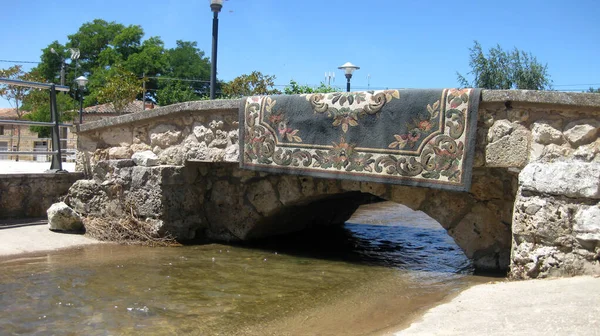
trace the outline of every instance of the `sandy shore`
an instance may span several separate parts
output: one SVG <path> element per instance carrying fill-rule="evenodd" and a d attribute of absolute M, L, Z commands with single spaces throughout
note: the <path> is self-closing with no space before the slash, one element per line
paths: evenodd
<path fill-rule="evenodd" d="M 492 283 L 474 286 L 462 292 L 449 302 L 430 309 L 422 318 L 414 322 L 409 328 L 393 334 L 397 336 L 438 335 L 600 335 L 600 278 L 586 276 L 569 278 Z"/>
<path fill-rule="evenodd" d="M 4 257 L 9 256 L 27 253 L 43 252 L 48 251 L 85 245 L 95 244 L 99 244 L 100 242 L 86 237 L 80 234 L 69 234 L 53 232 L 49 230 L 47 224 L 35 225 L 7 228 L 0 227 L 0 257 Z M 8 225 L 6 222 L 2 224 Z"/>

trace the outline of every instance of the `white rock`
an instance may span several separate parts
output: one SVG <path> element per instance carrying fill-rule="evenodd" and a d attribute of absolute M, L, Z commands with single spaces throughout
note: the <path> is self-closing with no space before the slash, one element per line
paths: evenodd
<path fill-rule="evenodd" d="M 195 123 L 193 127 L 193 133 L 196 137 L 198 141 L 204 141 L 205 134 L 207 133 L 208 129 L 203 125 L 199 123 Z"/>
<path fill-rule="evenodd" d="M 112 159 L 128 159 L 131 157 L 132 151 L 127 147 L 113 147 L 109 148 L 109 158 Z"/>
<path fill-rule="evenodd" d="M 582 145 L 588 144 L 595 140 L 598 128 L 598 122 L 594 120 L 583 120 L 570 123 L 565 127 L 564 135 L 571 144 L 576 147 Z"/>
<path fill-rule="evenodd" d="M 570 161 L 572 162 L 564 162 L 542 163 L 537 162 L 528 164 L 519 175 L 519 184 L 525 190 L 555 195 L 563 195 L 569 197 L 580 197 L 585 198 L 600 199 L 600 163 L 593 162 L 591 163 Z"/>
<path fill-rule="evenodd" d="M 150 138 L 152 146 L 158 146 L 164 148 L 171 146 L 178 143 L 181 138 L 181 131 L 177 130 L 175 126 L 162 124 L 164 125 L 159 125 L 150 131 Z"/>
<path fill-rule="evenodd" d="M 49 229 L 55 231 L 81 231 L 83 228 L 83 224 L 80 216 L 71 208 L 63 202 L 53 204 L 47 211 L 49 228 Z"/>
<path fill-rule="evenodd" d="M 148 167 L 157 166 L 159 162 L 159 157 L 151 151 L 147 150 L 148 151 L 138 152 L 133 154 L 132 158 L 136 165 Z"/>
<path fill-rule="evenodd" d="M 494 142 L 500 139 L 509 134 L 513 131 L 514 127 L 510 121 L 506 120 L 497 120 L 489 130 L 487 138 L 488 142 Z"/>
<path fill-rule="evenodd" d="M 556 144 L 560 144 L 564 143 L 564 139 L 561 131 L 556 128 L 548 122 L 544 121 L 538 121 L 533 124 L 532 129 L 532 135 L 534 142 L 546 145 L 552 143 Z"/>
<path fill-rule="evenodd" d="M 596 206 L 590 206 L 592 207 L 583 208 L 576 214 L 573 229 L 576 238 L 580 240 L 592 241 L 600 241 L 600 207 Z"/>

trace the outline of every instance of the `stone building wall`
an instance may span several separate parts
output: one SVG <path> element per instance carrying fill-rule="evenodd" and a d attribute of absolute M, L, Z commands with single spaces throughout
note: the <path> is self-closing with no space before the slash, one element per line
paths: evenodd
<path fill-rule="evenodd" d="M 600 109 L 600 95 L 594 94 L 527 91 L 523 90 L 499 91 L 483 90 L 480 104 L 474 167 L 474 182 L 470 193 L 451 193 L 432 190 L 395 187 L 376 187 L 368 193 L 392 195 L 390 190 L 397 189 L 396 195 L 410 195 L 410 197 L 388 198 L 408 205 L 424 197 L 423 203 L 413 207 L 423 210 L 443 225 L 465 251 L 482 251 L 480 247 L 464 247 L 469 244 L 480 245 L 487 240 L 497 255 L 493 262 L 501 263 L 511 246 L 510 275 L 516 278 L 540 277 L 574 274 L 600 274 L 599 257 L 600 226 L 599 219 L 600 162 L 598 132 Z M 80 130 L 77 167 L 91 177 L 95 166 L 103 160 L 128 159 L 136 152 L 150 150 L 158 156 L 161 165 L 188 166 L 193 162 L 238 162 L 238 128 L 237 115 L 240 101 L 232 100 L 184 103 L 83 125 Z M 276 190 L 274 179 L 284 181 L 290 177 L 262 177 Z M 216 193 L 213 198 L 204 198 L 205 206 L 213 206 L 218 198 Z M 368 188 L 362 185 L 353 189 L 341 188 L 338 192 Z M 505 243 L 504 234 L 512 236 L 511 243 Z M 229 233 L 242 229 L 231 227 Z M 233 175 L 223 178 L 236 180 Z M 208 171 L 218 170 L 216 166 Z"/>
<path fill-rule="evenodd" d="M 79 173 L 72 173 L 58 174 L 52 173 L 50 174 L 0 174 L 0 219 L 34 217 L 46 217 L 46 211 L 53 203 L 58 202 L 60 198 L 66 194 L 73 183 L 79 179 L 83 178 L 83 174 Z"/>

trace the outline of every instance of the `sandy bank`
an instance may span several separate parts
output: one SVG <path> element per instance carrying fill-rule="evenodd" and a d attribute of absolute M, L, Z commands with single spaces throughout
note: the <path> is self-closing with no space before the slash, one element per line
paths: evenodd
<path fill-rule="evenodd" d="M 35 225 L 7 228 L 0 227 L 0 257 L 29 253 L 41 252 L 92 244 L 97 244 L 101 242 L 86 237 L 80 234 L 70 234 L 51 232 L 46 223 L 41 225 Z"/>
<path fill-rule="evenodd" d="M 474 286 L 464 291 L 449 302 L 431 309 L 419 320 L 415 322 L 408 328 L 393 335 L 400 336 L 431 335 L 600 335 L 600 278 L 590 277 L 575 277 L 558 279 L 495 283 Z"/>

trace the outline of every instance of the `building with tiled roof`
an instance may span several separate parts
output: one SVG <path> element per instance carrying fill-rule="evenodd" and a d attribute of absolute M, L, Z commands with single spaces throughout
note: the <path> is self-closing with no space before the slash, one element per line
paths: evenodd
<path fill-rule="evenodd" d="M 0 123 L 0 160 L 15 160 L 17 156 L 1 153 L 4 152 L 16 151 L 18 146 L 20 151 L 48 151 L 50 140 L 40 138 L 36 132 L 32 132 L 28 126 L 8 125 L 4 125 Z M 0 108 L 0 120 L 17 120 L 19 119 L 15 108 Z M 34 156 L 30 155 L 19 155 L 19 160 L 30 161 L 30 160 L 43 161 L 47 161 L 48 157 L 45 155 L 38 155 Z M 23 111 L 21 116 L 28 114 L 28 111 Z M 20 135 L 20 143 L 19 140 L 19 133 Z"/>

